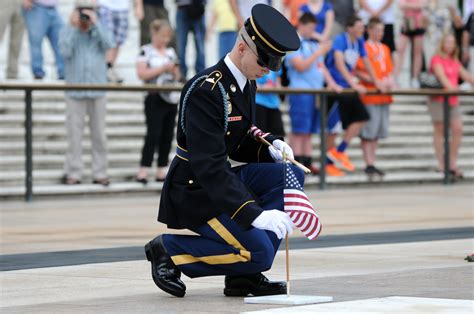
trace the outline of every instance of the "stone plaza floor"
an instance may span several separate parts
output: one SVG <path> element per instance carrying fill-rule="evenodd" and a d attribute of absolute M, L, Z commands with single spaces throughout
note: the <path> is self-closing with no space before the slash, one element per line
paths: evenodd
<path fill-rule="evenodd" d="M 32 203 L 17 201 L 4 201 L 0 202 L 1 234 L 0 283 L 1 287 L 0 313 L 237 313 L 241 312 L 278 313 L 474 313 L 474 276 L 473 265 L 463 259 L 474 252 L 474 188 L 471 183 L 450 186 L 434 185 L 333 189 L 325 191 L 312 190 L 306 191 L 319 213 L 324 227 L 320 238 L 311 242 L 295 231 L 290 239 L 291 294 L 333 296 L 334 302 L 302 306 L 246 304 L 242 298 L 227 298 L 222 295 L 223 277 L 184 278 L 187 288 L 186 296 L 182 299 L 171 297 L 157 288 L 151 279 L 149 264 L 144 257 L 143 245 L 157 234 L 170 231 L 156 221 L 159 195 L 84 197 L 39 199 Z M 285 250 L 279 250 L 273 268 L 265 274 L 272 280 L 285 280 Z"/>

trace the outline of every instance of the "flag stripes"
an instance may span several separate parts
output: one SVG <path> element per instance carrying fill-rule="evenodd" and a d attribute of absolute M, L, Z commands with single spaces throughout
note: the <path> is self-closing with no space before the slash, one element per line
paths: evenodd
<path fill-rule="evenodd" d="M 287 163 L 285 167 L 285 187 L 283 192 L 284 194 L 284 209 L 289 215 L 296 227 L 307 237 L 311 240 L 317 238 L 321 231 L 322 227 L 319 218 L 314 209 L 310 201 L 304 192 L 289 164 Z"/>

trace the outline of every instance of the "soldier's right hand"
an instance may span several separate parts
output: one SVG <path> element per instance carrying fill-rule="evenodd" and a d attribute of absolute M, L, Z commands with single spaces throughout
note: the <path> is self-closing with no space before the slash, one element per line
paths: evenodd
<path fill-rule="evenodd" d="M 274 209 L 264 211 L 252 222 L 252 226 L 259 229 L 271 231 L 275 233 L 278 239 L 282 239 L 287 233 L 290 234 L 292 233 L 293 223 L 291 219 L 288 214 L 284 212 L 279 210 Z"/>

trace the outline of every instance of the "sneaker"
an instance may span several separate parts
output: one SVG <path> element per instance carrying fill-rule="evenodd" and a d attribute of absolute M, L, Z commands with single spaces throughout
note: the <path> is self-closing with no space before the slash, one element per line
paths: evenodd
<path fill-rule="evenodd" d="M 119 84 L 123 82 L 123 78 L 120 77 L 117 73 L 115 69 L 115 68 L 112 67 L 107 69 L 107 78 L 108 82 L 113 83 Z"/>
<path fill-rule="evenodd" d="M 371 176 L 375 175 L 382 176 L 386 175 L 384 174 L 386 173 L 379 169 L 374 166 L 367 166 L 364 171 L 367 175 Z"/>
<path fill-rule="evenodd" d="M 338 152 L 336 148 L 333 148 L 327 152 L 327 157 L 333 161 L 334 163 L 338 163 L 343 168 L 348 171 L 353 172 L 355 169 L 355 167 L 350 160 L 347 154 L 343 152 Z"/>
<path fill-rule="evenodd" d="M 320 171 L 321 170 L 317 167 L 312 165 L 308 167 L 310 170 L 312 175 L 319 175 Z"/>
<path fill-rule="evenodd" d="M 345 173 L 334 165 L 335 164 L 327 164 L 325 167 L 325 171 L 327 175 L 327 176 L 340 177 L 345 175 Z"/>
<path fill-rule="evenodd" d="M 411 85 L 410 83 L 411 88 L 418 89 L 420 88 L 420 84 L 418 80 L 419 79 L 413 78 L 411 81 Z"/>
<path fill-rule="evenodd" d="M 376 174 L 376 170 L 374 169 L 377 169 L 373 166 L 367 166 L 364 170 L 364 171 L 367 175 L 371 176 Z"/>

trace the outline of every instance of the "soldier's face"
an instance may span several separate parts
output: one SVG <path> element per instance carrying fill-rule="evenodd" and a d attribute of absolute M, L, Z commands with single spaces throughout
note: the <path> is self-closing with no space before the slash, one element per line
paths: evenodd
<path fill-rule="evenodd" d="M 258 57 L 257 53 L 252 50 L 249 46 L 243 43 L 242 48 L 242 71 L 245 76 L 250 80 L 254 80 L 261 77 L 265 75 L 269 72 L 269 69 L 259 64 L 262 62 L 258 62 Z"/>

